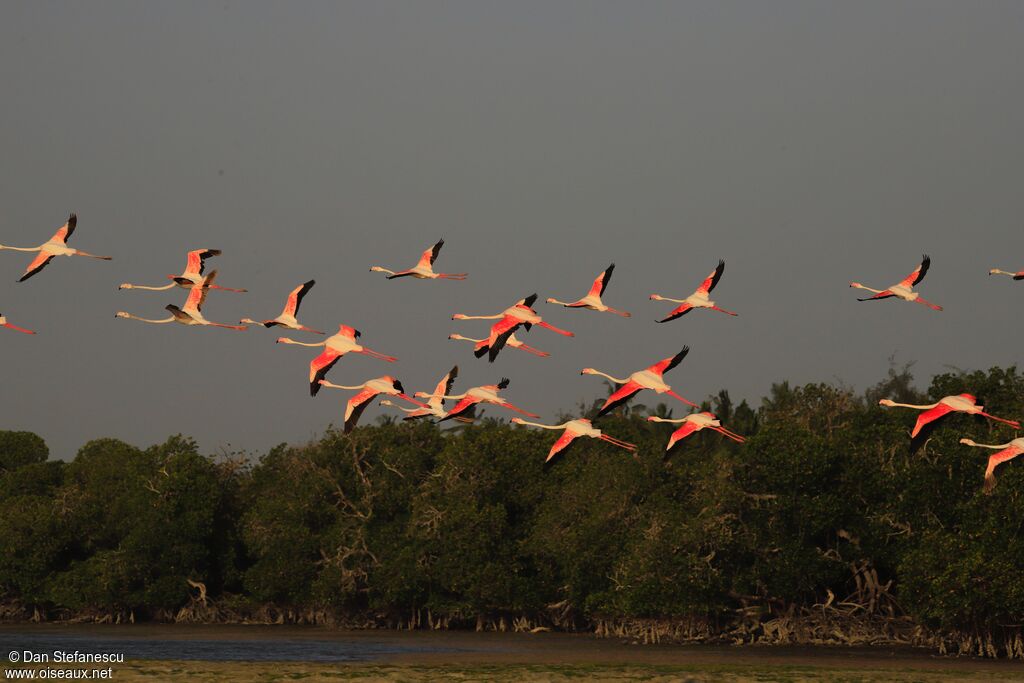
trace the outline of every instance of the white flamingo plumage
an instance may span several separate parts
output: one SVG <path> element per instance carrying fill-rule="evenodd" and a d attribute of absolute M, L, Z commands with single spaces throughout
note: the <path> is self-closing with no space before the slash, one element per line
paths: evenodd
<path fill-rule="evenodd" d="M 444 243 L 443 238 L 430 248 L 423 252 L 416 266 L 406 270 L 396 272 L 379 266 L 370 267 L 370 272 L 383 272 L 387 274 L 387 279 L 392 279 L 409 276 L 419 279 L 439 279 L 462 280 L 466 279 L 468 273 L 435 273 L 432 267 Z"/>
<path fill-rule="evenodd" d="M 884 290 L 879 290 L 867 287 L 858 282 L 851 282 L 849 286 L 853 288 L 863 289 L 875 293 L 874 295 L 863 299 L 858 298 L 858 301 L 870 301 L 896 297 L 906 301 L 919 303 L 937 311 L 943 311 L 942 307 L 927 301 L 920 297 L 919 293 L 911 289 L 923 280 L 930 267 L 931 262 L 929 255 L 922 255 L 922 261 L 914 271 L 898 283 Z"/>
<path fill-rule="evenodd" d="M 469 389 L 465 393 L 457 395 L 444 395 L 444 399 L 459 399 L 458 403 L 438 422 L 457 418 L 466 413 L 478 403 L 490 403 L 525 415 L 529 417 L 538 418 L 539 415 L 525 411 L 509 403 L 499 396 L 498 392 L 508 386 L 509 378 L 502 378 L 498 385 L 485 385 Z"/>
<path fill-rule="evenodd" d="M 362 335 L 359 331 L 349 326 L 341 324 L 337 333 L 320 342 L 310 343 L 301 342 L 284 337 L 277 338 L 276 343 L 280 343 L 310 347 L 324 346 L 325 350 L 310 362 L 309 379 L 311 396 L 316 396 L 321 386 L 320 380 L 324 379 L 327 373 L 342 356 L 350 352 L 362 354 L 388 362 L 396 362 L 397 358 L 381 354 L 357 343 L 356 339 Z"/>
<path fill-rule="evenodd" d="M 493 362 L 512 334 L 522 325 L 529 331 L 534 324 L 562 335 L 572 337 L 574 333 L 558 328 L 544 321 L 532 307 L 538 297 L 536 293 L 525 298 L 520 300 L 500 314 L 484 316 L 472 316 L 459 313 L 453 315 L 452 320 L 481 320 L 496 319 L 500 321 L 491 327 L 487 345 L 488 361 Z M 478 357 L 483 355 L 479 347 L 475 352 Z"/>
<path fill-rule="evenodd" d="M 347 434 L 352 431 L 362 413 L 375 396 L 382 394 L 397 397 L 415 404 L 425 409 L 426 405 L 406 395 L 400 381 L 391 376 L 383 376 L 378 378 L 368 380 L 362 384 L 354 386 L 337 385 L 324 379 L 319 380 L 319 384 L 325 387 L 346 390 L 355 390 L 359 392 L 347 401 L 343 432 Z"/>
<path fill-rule="evenodd" d="M 461 340 L 475 343 L 474 353 L 478 358 L 488 353 L 490 341 L 489 338 L 478 339 L 466 337 L 458 334 L 451 334 L 447 339 L 454 340 Z M 508 336 L 505 343 L 508 347 L 518 349 L 540 357 L 550 357 L 550 353 L 544 352 L 527 345 L 520 340 L 513 333 Z"/>
<path fill-rule="evenodd" d="M 734 316 L 739 314 L 718 307 L 709 297 L 710 293 L 718 283 L 724 273 L 725 261 L 720 260 L 715 270 L 711 272 L 693 294 L 683 300 L 670 298 L 657 294 L 649 295 L 651 300 L 675 302 L 680 304 L 663 319 L 655 322 L 662 323 L 674 320 L 684 315 L 695 308 L 706 308 Z"/>
<path fill-rule="evenodd" d="M 566 449 L 576 438 L 583 437 L 596 438 L 632 452 L 636 452 L 637 446 L 615 438 L 603 433 L 600 429 L 594 427 L 589 419 L 579 418 L 568 421 L 558 425 L 548 425 L 530 422 L 517 417 L 512 417 L 511 422 L 522 425 L 527 425 L 548 430 L 560 430 L 564 432 L 553 444 L 545 460 L 546 465 L 555 457 Z"/>
<path fill-rule="evenodd" d="M 960 443 L 970 446 L 991 449 L 1000 451 L 989 457 L 984 479 L 984 492 L 990 495 L 996 484 L 995 469 L 998 465 L 1013 459 L 1024 452 L 1024 437 L 1014 439 L 1008 443 L 996 445 L 979 444 L 968 438 L 960 439 Z"/>
<path fill-rule="evenodd" d="M 689 346 L 684 346 L 679 353 L 672 357 L 666 358 L 640 371 L 635 372 L 625 379 L 619 379 L 592 368 L 584 368 L 580 373 L 602 376 L 614 382 L 618 385 L 616 389 L 608 398 L 595 417 L 600 417 L 627 401 L 640 391 L 646 389 L 652 390 L 659 394 L 665 393 L 693 407 L 700 406 L 674 392 L 663 380 L 663 374 L 676 367 L 689 352 Z"/>
<path fill-rule="evenodd" d="M 309 332 L 322 335 L 326 333 L 299 324 L 296 317 L 303 298 L 315 284 L 315 280 L 310 280 L 292 290 L 288 295 L 285 306 L 281 314 L 274 319 L 259 321 L 246 318 L 241 320 L 241 324 L 260 325 L 268 328 L 278 326 L 289 329 Z"/>
<path fill-rule="evenodd" d="M 76 213 L 71 213 L 64 225 L 60 227 L 48 241 L 37 247 L 24 248 L 0 245 L 0 250 L 6 250 L 26 252 L 38 252 L 38 254 L 28 266 L 18 282 L 23 282 L 39 272 L 56 256 L 80 256 L 103 260 L 111 260 L 112 257 L 95 255 L 84 251 L 68 247 L 67 242 L 77 227 L 77 217 Z"/>
<path fill-rule="evenodd" d="M 178 287 L 189 289 L 202 283 L 206 259 L 221 255 L 221 250 L 205 248 L 187 251 L 187 261 L 185 269 L 181 275 L 170 275 L 166 276 L 173 282 L 163 286 L 148 286 L 125 283 L 120 284 L 118 289 L 135 289 L 151 291 L 163 291 Z M 248 290 L 224 287 L 219 285 L 210 285 L 209 288 L 240 293 L 244 293 Z"/>
<path fill-rule="evenodd" d="M 705 411 L 703 412 L 690 414 L 681 419 L 674 419 L 651 416 L 647 418 L 648 421 L 662 423 L 680 424 L 681 426 L 672 432 L 666 448 L 666 455 L 684 438 L 704 429 L 709 429 L 720 433 L 730 439 L 739 443 L 745 443 L 745 438 L 725 428 L 713 413 Z"/>
<path fill-rule="evenodd" d="M 604 304 L 601 298 L 610 281 L 615 266 L 613 262 L 607 269 L 597 276 L 586 296 L 574 302 L 563 302 L 553 298 L 546 299 L 546 303 L 557 304 L 570 308 L 584 308 L 600 312 L 609 312 L 624 317 L 631 317 L 630 313 L 612 308 Z"/>
<path fill-rule="evenodd" d="M 246 330 L 248 326 L 223 324 L 209 321 L 202 315 L 201 310 L 213 282 L 217 274 L 216 269 L 208 274 L 200 284 L 190 289 L 185 304 L 180 308 L 174 305 L 168 305 L 164 308 L 171 313 L 171 317 L 163 319 L 148 319 L 133 315 L 123 311 L 118 311 L 114 317 L 130 319 L 148 323 L 161 324 L 175 322 L 186 325 L 211 326 L 235 330 Z"/>

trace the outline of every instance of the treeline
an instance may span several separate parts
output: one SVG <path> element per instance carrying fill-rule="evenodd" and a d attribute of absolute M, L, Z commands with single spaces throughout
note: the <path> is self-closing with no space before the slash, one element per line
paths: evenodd
<path fill-rule="evenodd" d="M 636 457 L 594 439 L 580 439 L 547 470 L 543 459 L 557 435 L 490 419 L 444 431 L 429 423 L 380 422 L 345 435 L 330 429 L 321 440 L 301 446 L 278 445 L 257 461 L 202 455 L 192 440 L 178 436 L 143 450 L 113 438 L 90 441 L 71 462 L 49 460 L 45 443 L 31 432 L 0 432 L 0 596 L 7 618 L 248 619 L 407 627 L 560 628 L 660 637 L 825 642 L 844 632 L 851 641 L 900 640 L 946 644 L 993 654 L 1024 655 L 1016 625 L 1024 623 L 1024 462 L 1003 464 L 994 494 L 981 493 L 988 452 L 959 445 L 960 437 L 1001 444 L 1013 436 L 1006 427 L 958 414 L 948 416 L 920 452 L 910 454 L 908 432 L 918 412 L 878 407 L 878 397 L 919 404 L 967 390 L 997 416 L 1024 417 L 1024 377 L 1014 368 L 938 375 L 921 395 L 904 367 L 861 396 L 842 386 L 777 384 L 758 408 L 733 404 L 725 390 L 707 402 L 725 425 L 750 438 L 741 446 L 704 431 L 689 438 L 667 461 L 662 455 L 671 427 L 645 421 L 646 414 L 668 415 L 667 406 L 630 406 L 601 420 L 603 430 L 640 446 Z"/>

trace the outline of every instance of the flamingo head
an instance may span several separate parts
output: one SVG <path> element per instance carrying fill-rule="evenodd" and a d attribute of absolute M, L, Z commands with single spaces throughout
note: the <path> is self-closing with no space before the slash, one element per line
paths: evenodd
<path fill-rule="evenodd" d="M 118 311 L 114 314 L 116 318 L 128 318 L 129 316 L 128 312 L 122 311 Z"/>
<path fill-rule="evenodd" d="M 651 300 L 662 300 L 663 298 L 661 295 L 657 294 L 653 294 L 648 298 Z"/>
<path fill-rule="evenodd" d="M 996 269 L 994 268 L 989 270 L 989 275 L 994 275 L 999 273 L 999 269 Z"/>
<path fill-rule="evenodd" d="M 425 392 L 419 391 L 413 394 L 414 399 L 415 398 L 430 398 L 433 396 L 432 395 Z"/>
<path fill-rule="evenodd" d="M 370 269 L 371 272 L 383 272 L 386 270 L 382 267 L 378 266 L 372 266 Z"/>
<path fill-rule="evenodd" d="M 861 283 L 855 282 L 850 282 L 848 287 L 855 288 L 864 288 L 864 287 Z"/>
<path fill-rule="evenodd" d="M 596 370 L 592 368 L 585 368 L 580 371 L 581 376 L 582 375 L 590 375 L 597 374 Z"/>
<path fill-rule="evenodd" d="M 119 291 L 120 290 L 127 289 L 131 289 L 135 286 L 129 283 L 123 283 L 118 286 Z"/>
<path fill-rule="evenodd" d="M 458 313 L 453 315 L 452 316 L 452 320 L 461 320 L 466 319 L 467 316 L 464 314 Z"/>
<path fill-rule="evenodd" d="M 879 405 L 890 407 L 894 405 L 896 403 L 890 399 L 886 399 L 884 398 L 879 400 Z"/>
<path fill-rule="evenodd" d="M 518 424 L 523 424 L 524 422 L 525 421 L 518 417 L 511 417 L 510 422 Z"/>

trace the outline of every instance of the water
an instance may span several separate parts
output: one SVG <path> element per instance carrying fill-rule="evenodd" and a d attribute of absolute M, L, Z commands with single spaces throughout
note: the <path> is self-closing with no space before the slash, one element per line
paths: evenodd
<path fill-rule="evenodd" d="M 124 654 L 124 661 L 149 660 L 251 661 L 353 662 L 374 660 L 389 655 L 411 653 L 460 652 L 467 650 L 424 643 L 396 643 L 361 635 L 341 634 L 330 636 L 315 634 L 303 634 L 298 637 L 278 637 L 262 629 L 238 634 L 237 629 L 223 637 L 191 629 L 181 637 L 162 637 L 141 628 L 138 635 L 124 636 L 122 626 L 119 633 L 103 634 L 100 627 L 89 628 L 86 633 L 43 627 L 14 631 L 6 628 L 0 632 L 0 657 L 5 659 L 10 651 L 45 653 L 54 661 L 53 651 Z"/>

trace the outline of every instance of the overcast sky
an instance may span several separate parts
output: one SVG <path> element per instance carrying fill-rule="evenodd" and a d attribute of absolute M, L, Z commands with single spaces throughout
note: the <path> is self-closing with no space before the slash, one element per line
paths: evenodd
<path fill-rule="evenodd" d="M 177 432 L 196 437 L 205 450 L 246 449 L 259 453 L 279 442 L 303 442 L 342 420 L 346 392 L 307 393 L 308 362 L 318 351 L 273 344 L 279 332 L 149 325 L 114 318 L 117 309 L 157 319 L 186 292 L 117 291 L 118 283 L 161 284 L 182 269 L 189 248 L 219 248 L 219 283 L 249 289 L 247 294 L 213 292 L 203 311 L 213 321 L 275 317 L 291 287 L 315 277 L 299 319 L 326 331 L 343 322 L 361 329 L 366 346 L 401 358 L 396 365 L 349 355 L 328 376 L 347 385 L 392 372 L 411 390 L 428 389 L 456 362 L 462 369 L 455 391 L 510 376 L 507 399 L 548 419 L 604 392 L 600 378 L 578 375 L 586 365 L 623 377 L 689 344 L 693 351 L 666 379 L 678 392 L 696 401 L 722 388 L 757 403 L 775 381 L 843 381 L 860 390 L 883 377 L 890 356 L 913 361 L 920 382 L 950 365 L 970 369 L 1020 362 L 1024 283 L 986 276 L 989 267 L 1024 270 L 1024 2 L 886 2 L 389 2 L 339 3 L 181 2 L 0 2 L 0 243 L 27 247 L 45 241 L 73 209 L 80 219 L 70 246 L 115 257 L 112 262 L 60 257 L 27 283 L 15 283 L 33 255 L 0 251 L 0 311 L 38 336 L 0 330 L 0 428 L 32 430 L 47 439 L 53 457 L 70 458 L 87 439 L 112 435 L 144 447 Z M 535 291 L 545 320 L 577 333 L 572 340 L 535 327 L 523 340 L 553 355 L 544 360 L 507 348 L 492 366 L 446 335 L 485 336 L 488 322 L 451 322 L 451 313 L 492 314 Z M 934 259 L 921 295 L 947 308 L 941 313 L 897 300 L 858 304 L 850 279 L 882 289 L 914 269 L 923 251 Z M 654 324 L 672 305 L 647 300 L 652 292 L 683 299 L 721 258 L 728 264 L 713 298 L 740 317 L 698 310 L 671 324 Z M 447 240 L 436 269 L 471 274 L 466 282 L 386 280 L 368 267 L 408 268 L 440 236 Z M 576 299 L 613 260 L 618 265 L 604 301 L 635 314 L 631 319 L 543 304 L 544 298 Z"/>

